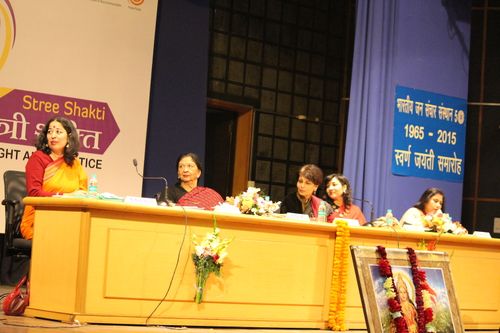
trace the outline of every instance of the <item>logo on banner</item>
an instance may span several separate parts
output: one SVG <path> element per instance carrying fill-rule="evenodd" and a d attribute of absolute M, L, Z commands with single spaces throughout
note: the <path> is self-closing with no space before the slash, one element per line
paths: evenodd
<path fill-rule="evenodd" d="M 103 155 L 118 134 L 120 130 L 107 103 L 103 102 L 47 94 L 7 88 L 0 88 L 0 110 L 2 110 L 0 121 L 0 142 L 23 145 L 32 146 L 35 138 L 49 119 L 60 116 L 72 120 L 78 131 L 81 146 L 80 152 Z"/>
<path fill-rule="evenodd" d="M 144 0 L 129 0 L 130 3 L 137 6 L 142 5 L 144 2 Z"/>
<path fill-rule="evenodd" d="M 0 70 L 2 69 L 6 62 L 9 56 L 10 52 L 14 45 L 15 41 L 16 33 L 16 29 L 15 18 L 13 10 L 9 0 L 0 1 L 0 35 L 4 37 L 3 43 L 0 38 Z"/>

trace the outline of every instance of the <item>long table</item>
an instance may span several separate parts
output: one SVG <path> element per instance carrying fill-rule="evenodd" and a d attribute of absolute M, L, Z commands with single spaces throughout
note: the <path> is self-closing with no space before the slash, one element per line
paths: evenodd
<path fill-rule="evenodd" d="M 212 326 L 302 328 L 326 328 L 327 324 L 336 227 L 330 224 L 245 215 L 227 214 L 177 207 L 154 207 L 93 199 L 69 198 L 42 198 L 28 197 L 24 203 L 36 206 L 35 225 L 30 275 L 31 287 L 30 303 L 25 315 L 71 322 L 155 325 Z M 500 327 L 500 240 L 466 236 L 440 235 L 438 249 L 450 253 L 451 268 L 463 323 L 466 329 L 492 329 Z M 233 239 L 220 278 L 210 276 L 201 305 L 194 302 L 195 288 L 194 266 L 191 259 L 193 250 L 192 236 L 197 235 L 199 239 L 212 230 L 214 219 L 221 230 L 221 237 Z M 383 245 L 387 247 L 416 247 L 417 242 L 434 239 L 436 235 L 430 233 L 398 232 L 375 228 L 351 227 L 351 243 L 359 245 Z M 349 267 L 346 315 L 347 326 L 352 329 L 366 327 L 352 263 Z"/>

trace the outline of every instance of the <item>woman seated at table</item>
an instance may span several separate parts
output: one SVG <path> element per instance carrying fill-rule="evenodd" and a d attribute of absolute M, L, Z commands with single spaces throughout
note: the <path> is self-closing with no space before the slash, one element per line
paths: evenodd
<path fill-rule="evenodd" d="M 26 184 L 28 196 L 52 196 L 58 194 L 77 192 L 87 190 L 87 176 L 77 157 L 79 148 L 79 137 L 77 132 L 71 121 L 62 117 L 56 117 L 49 120 L 39 134 L 37 138 L 35 146 L 37 149 L 31 156 L 26 165 Z M 32 239 L 33 235 L 34 214 L 35 212 L 34 207 L 26 205 L 20 227 L 22 235 L 26 239 Z"/>
<path fill-rule="evenodd" d="M 224 201 L 222 197 L 215 191 L 207 187 L 198 186 L 198 180 L 201 176 L 202 172 L 202 168 L 201 163 L 197 155 L 193 153 L 187 153 L 179 156 L 176 165 L 177 165 L 178 181 L 175 185 L 168 188 L 167 195 L 168 200 L 173 202 L 180 206 L 194 206 L 207 209 L 211 209 L 218 204 Z"/>
<path fill-rule="evenodd" d="M 443 213 L 445 209 L 445 196 L 443 191 L 437 188 L 429 188 L 424 191 L 417 203 L 406 211 L 400 220 L 400 225 L 404 228 L 410 230 L 424 230 L 424 220 L 427 218 L 431 219 L 434 215 Z"/>
<path fill-rule="evenodd" d="M 315 165 L 311 164 L 307 164 L 300 169 L 296 186 L 297 186 L 297 190 L 287 195 L 282 202 L 280 211 L 283 213 L 292 213 L 305 214 L 313 219 L 317 219 L 318 215 L 318 209 L 320 204 L 323 200 L 314 195 L 323 179 L 323 173 L 321 169 Z M 326 202 L 326 212 L 327 220 L 331 222 L 332 218 L 331 219 L 332 207 Z"/>
<path fill-rule="evenodd" d="M 326 177 L 326 192 L 328 196 L 329 202 L 332 206 L 333 210 L 332 219 L 339 218 L 354 219 L 358 221 L 360 225 L 366 224 L 366 219 L 363 213 L 359 207 L 352 203 L 352 192 L 350 184 L 347 178 L 340 174 L 332 174 Z"/>

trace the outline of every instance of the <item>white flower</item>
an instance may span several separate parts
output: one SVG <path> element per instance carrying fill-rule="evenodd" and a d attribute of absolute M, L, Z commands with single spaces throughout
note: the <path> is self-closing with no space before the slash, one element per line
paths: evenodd
<path fill-rule="evenodd" d="M 218 212 L 231 213 L 237 214 L 241 214 L 241 212 L 237 206 L 236 203 L 236 198 L 235 201 L 235 205 L 232 205 L 226 202 L 220 204 L 214 207 L 214 211 Z"/>
<path fill-rule="evenodd" d="M 199 245 L 195 246 L 195 251 L 197 256 L 199 257 L 203 255 L 205 251 L 205 248 L 203 246 Z"/>
<path fill-rule="evenodd" d="M 248 193 L 248 196 L 254 196 L 254 195 L 259 193 L 261 189 L 260 188 L 250 187 L 249 187 L 246 192 L 247 195 Z M 245 192 L 242 193 L 245 194 Z"/>
<path fill-rule="evenodd" d="M 227 257 L 228 253 L 227 251 L 224 251 L 220 253 L 219 256 L 218 260 L 217 261 L 218 264 L 222 264 L 225 258 Z"/>

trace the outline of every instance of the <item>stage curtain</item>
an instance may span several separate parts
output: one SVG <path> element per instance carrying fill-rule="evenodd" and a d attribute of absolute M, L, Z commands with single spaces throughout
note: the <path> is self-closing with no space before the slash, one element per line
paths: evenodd
<path fill-rule="evenodd" d="M 398 0 L 388 0 L 380 2 L 367 0 L 357 0 L 355 39 L 351 88 L 343 172 L 349 179 L 353 188 L 353 196 L 373 202 L 375 207 L 375 217 L 385 214 L 387 206 L 386 189 L 387 179 L 390 175 L 393 120 L 393 110 L 394 88 L 393 75 L 396 53 L 397 11 Z M 370 206 L 359 202 L 354 202 L 362 206 L 365 215 L 369 220 L 370 212 Z"/>

